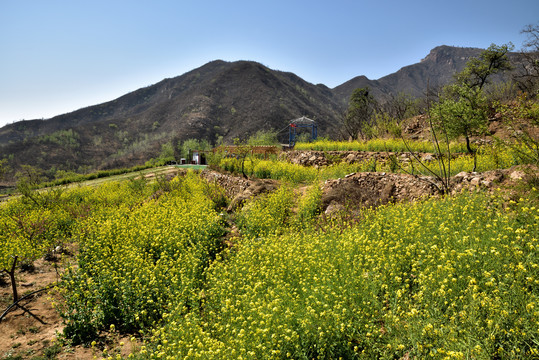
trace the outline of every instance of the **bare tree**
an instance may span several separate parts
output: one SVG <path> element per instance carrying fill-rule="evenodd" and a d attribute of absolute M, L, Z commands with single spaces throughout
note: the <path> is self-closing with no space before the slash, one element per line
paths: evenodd
<path fill-rule="evenodd" d="M 522 54 L 524 61 L 519 65 L 520 67 L 519 71 L 515 74 L 514 79 L 521 91 L 526 92 L 533 97 L 539 88 L 539 24 L 535 25 L 528 24 L 520 33 L 527 35 L 527 40 L 523 43 Z"/>

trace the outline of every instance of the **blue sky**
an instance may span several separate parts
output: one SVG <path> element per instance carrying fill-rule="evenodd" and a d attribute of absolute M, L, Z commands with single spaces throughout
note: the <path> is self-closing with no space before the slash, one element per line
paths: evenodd
<path fill-rule="evenodd" d="M 438 45 L 487 48 L 492 42 L 499 45 L 512 41 L 519 50 L 524 39 L 520 32 L 525 25 L 539 23 L 539 0 L 454 0 L 450 1 L 356 0 L 311 1 L 281 0 L 264 1 L 144 0 L 0 0 L 0 125 L 24 119 L 46 118 L 114 99 L 126 93 L 157 82 L 164 78 L 178 76 L 213 60 L 255 60 L 273 69 L 293 72 L 307 81 L 334 87 L 358 75 L 376 79 L 419 61 Z"/>

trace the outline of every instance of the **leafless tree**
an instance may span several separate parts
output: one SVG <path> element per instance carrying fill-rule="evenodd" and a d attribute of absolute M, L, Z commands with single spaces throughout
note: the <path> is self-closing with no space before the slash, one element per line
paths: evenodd
<path fill-rule="evenodd" d="M 531 96 L 535 95 L 539 89 L 539 24 L 535 25 L 528 24 L 520 33 L 527 35 L 527 40 L 523 43 L 522 54 L 524 61 L 519 66 L 519 68 L 514 77 L 514 79 L 520 90 L 527 93 Z"/>

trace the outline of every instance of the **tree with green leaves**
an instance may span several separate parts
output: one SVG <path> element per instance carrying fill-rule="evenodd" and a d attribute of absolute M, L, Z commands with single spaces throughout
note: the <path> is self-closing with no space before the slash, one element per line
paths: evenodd
<path fill-rule="evenodd" d="M 371 94 L 368 87 L 366 88 L 359 88 L 354 91 L 351 96 L 348 108 L 344 116 L 344 129 L 348 135 L 354 138 L 361 138 L 366 139 L 370 138 L 373 124 L 375 120 L 376 109 L 378 108 L 377 102 Z"/>
<path fill-rule="evenodd" d="M 487 111 L 487 102 L 483 92 L 485 86 L 493 74 L 510 69 L 511 65 L 507 56 L 508 52 L 513 48 L 512 44 L 498 46 L 493 44 L 476 58 L 471 59 L 462 71 L 456 75 L 456 82 L 445 87 L 439 103 L 432 108 L 431 114 L 440 129 L 446 132 L 450 138 L 464 137 L 466 142 L 467 150 L 470 154 L 476 154 L 471 145 L 471 137 L 482 134 L 486 131 L 488 123 Z"/>
<path fill-rule="evenodd" d="M 438 127 L 443 129 L 451 139 L 455 139 L 463 136 L 466 142 L 466 147 L 469 154 L 475 154 L 471 146 L 471 137 L 483 134 L 486 132 L 488 124 L 487 109 L 487 104 L 486 99 L 478 88 L 471 88 L 464 86 L 455 85 L 446 86 L 446 94 L 438 104 L 433 107 L 430 114 L 438 125 Z"/>
<path fill-rule="evenodd" d="M 159 159 L 163 161 L 164 162 L 170 161 L 174 161 L 174 149 L 173 145 L 171 141 L 161 144 L 161 151 L 159 157 Z"/>
<path fill-rule="evenodd" d="M 9 167 L 7 163 L 8 160 L 7 159 L 4 159 L 0 160 L 0 180 L 4 178 L 5 174 L 9 171 Z"/>
<path fill-rule="evenodd" d="M 251 146 L 262 146 L 279 145 L 279 141 L 277 136 L 277 132 L 273 130 L 259 130 L 247 140 L 247 144 Z"/>
<path fill-rule="evenodd" d="M 188 159 L 192 151 L 196 150 L 207 151 L 211 150 L 212 148 L 211 144 L 205 139 L 200 140 L 198 139 L 188 139 L 179 145 L 179 149 L 181 154 L 181 157 L 184 158 Z"/>
<path fill-rule="evenodd" d="M 44 208 L 50 208 L 58 205 L 60 199 L 63 193 L 64 188 L 58 186 L 42 190 L 37 190 L 41 187 L 43 187 L 43 182 L 47 179 L 43 176 L 43 172 L 41 169 L 28 165 L 22 165 L 20 171 L 17 172 L 15 176 L 17 180 L 16 187 L 19 193 L 21 194 L 23 201 L 27 201 Z"/>
<path fill-rule="evenodd" d="M 42 170 L 38 168 L 28 165 L 22 165 L 20 171 L 17 172 L 15 176 L 17 179 L 16 187 L 20 194 L 26 199 L 30 200 L 37 205 L 41 205 L 41 197 L 39 193 L 35 191 L 44 180 Z"/>
<path fill-rule="evenodd" d="M 470 59 L 463 70 L 456 75 L 457 84 L 464 87 L 482 90 L 492 75 L 503 71 L 512 69 L 512 66 L 507 56 L 507 55 L 514 47 L 512 43 L 510 43 L 499 46 L 492 43 L 486 50 L 482 51 L 479 57 Z"/>

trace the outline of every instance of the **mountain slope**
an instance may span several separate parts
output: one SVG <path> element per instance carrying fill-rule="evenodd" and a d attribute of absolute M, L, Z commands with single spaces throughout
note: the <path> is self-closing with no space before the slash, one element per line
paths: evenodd
<path fill-rule="evenodd" d="M 353 91 L 358 88 L 369 87 L 373 95 L 382 102 L 399 93 L 405 93 L 414 97 L 423 97 L 427 92 L 427 88 L 436 92 L 449 83 L 453 81 L 455 74 L 463 70 L 467 62 L 471 59 L 479 56 L 484 49 L 456 47 L 443 45 L 432 49 L 428 55 L 418 63 L 403 67 L 396 72 L 375 80 L 371 80 L 363 76 L 356 77 L 332 89 L 339 102 L 346 104 Z M 510 79 L 512 72 L 494 75 L 491 80 L 495 82 L 500 81 L 506 81 Z M 508 58 L 515 64 L 522 63 L 522 55 L 518 53 L 509 53 Z M 515 71 L 519 71 L 518 67 Z"/>
<path fill-rule="evenodd" d="M 12 161 L 14 167 L 24 164 L 38 165 L 76 170 L 80 168 L 105 168 L 140 163 L 158 154 L 162 143 L 172 140 L 176 142 L 190 138 L 207 139 L 213 142 L 221 137 L 229 142 L 236 138 L 245 138 L 259 130 L 285 129 L 291 119 L 304 115 L 317 119 L 320 132 L 330 134 L 336 130 L 333 124 L 339 117 L 341 109 L 333 99 L 333 94 L 326 86 L 309 84 L 292 73 L 273 71 L 258 63 L 243 61 L 234 62 L 214 61 L 181 76 L 164 80 L 154 85 L 134 91 L 110 102 L 85 108 L 44 121 L 36 120 L 14 123 L 0 129 L 0 140 L 2 154 L 14 154 Z M 287 138 L 283 132 L 283 141 Z"/>
<path fill-rule="evenodd" d="M 381 103 L 402 91 L 416 97 L 425 95 L 428 86 L 434 90 L 452 81 L 454 74 L 462 70 L 469 59 L 480 55 L 481 49 L 440 46 L 435 48 L 419 63 L 407 66 L 375 81 L 361 75 L 332 89 L 322 85 L 312 85 L 292 73 L 272 70 L 256 62 L 242 61 L 231 62 L 213 61 L 187 73 L 132 92 L 112 101 L 82 109 L 47 120 L 20 121 L 0 128 L 0 158 L 9 157 L 11 168 L 16 169 L 23 164 L 35 165 L 45 169 L 65 169 L 81 171 L 139 164 L 159 154 L 162 144 L 170 141 L 174 144 L 189 138 L 206 139 L 213 143 L 219 138 L 230 144 L 236 138 L 244 139 L 259 130 L 282 130 L 280 141 L 287 142 L 287 126 L 290 120 L 304 115 L 317 120 L 319 133 L 324 136 L 339 135 L 339 124 L 351 94 L 357 88 L 368 86 Z M 518 54 L 510 54 L 510 58 L 518 61 Z"/>
<path fill-rule="evenodd" d="M 404 92 L 415 97 L 425 96 L 427 85 L 434 90 L 452 81 L 455 74 L 463 69 L 469 59 L 476 57 L 481 53 L 482 49 L 474 48 L 464 48 L 452 47 L 443 45 L 435 48 L 423 59 L 418 63 L 401 68 L 399 71 L 383 77 L 377 80 L 371 80 L 363 76 L 356 77 L 336 87 L 332 90 L 341 101 L 348 99 L 354 89 L 368 86 L 374 96 L 382 100 L 392 95 Z"/>

